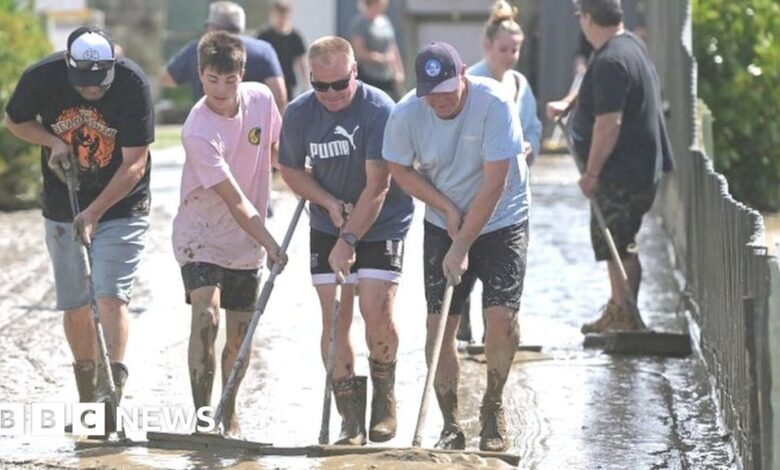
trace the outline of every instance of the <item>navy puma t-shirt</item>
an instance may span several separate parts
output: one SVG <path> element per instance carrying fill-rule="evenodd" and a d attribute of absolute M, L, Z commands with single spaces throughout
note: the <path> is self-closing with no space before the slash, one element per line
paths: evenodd
<path fill-rule="evenodd" d="M 365 160 L 382 160 L 382 147 L 385 124 L 393 108 L 393 101 L 381 90 L 358 81 L 356 95 L 348 107 L 338 112 L 329 112 L 317 99 L 312 89 L 301 95 L 289 104 L 285 112 L 281 131 L 279 157 L 280 165 L 303 170 L 308 158 L 312 166 L 313 176 L 324 189 L 342 201 L 355 204 L 366 185 Z M 362 239 L 368 241 L 403 239 L 412 221 L 413 207 L 412 199 L 393 182 L 377 219 Z M 339 232 L 330 219 L 326 209 L 311 203 L 311 228 L 337 236 Z"/>

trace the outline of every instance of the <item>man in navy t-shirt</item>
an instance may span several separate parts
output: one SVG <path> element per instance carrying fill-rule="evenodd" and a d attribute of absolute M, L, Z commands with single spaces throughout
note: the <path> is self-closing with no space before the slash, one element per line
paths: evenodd
<path fill-rule="evenodd" d="M 365 321 L 373 390 L 369 437 L 373 442 L 385 442 L 396 434 L 394 380 L 398 338 L 392 318 L 392 308 L 402 268 L 403 242 L 411 222 L 413 211 L 412 199 L 391 182 L 389 171 L 381 156 L 384 128 L 394 103 L 383 91 L 357 81 L 354 53 L 346 39 L 325 36 L 311 44 L 308 56 L 313 90 L 303 94 L 290 103 L 284 116 L 280 141 L 280 171 L 289 188 L 311 202 L 311 229 L 310 242 L 312 279 L 320 299 L 324 325 L 322 338 L 328 338 L 337 282 L 343 283 L 339 317 L 344 320 L 336 330 L 336 351 L 332 373 L 336 403 L 343 420 L 341 437 L 337 444 L 362 445 L 366 443 L 365 415 L 366 378 L 354 376 L 354 355 L 349 338 L 349 328 L 352 315 L 355 283 L 359 285 L 360 310 Z M 322 340 L 324 359 L 328 341 Z M 307 159 L 311 165 L 310 173 L 306 168 Z"/>
<path fill-rule="evenodd" d="M 208 31 L 223 30 L 240 36 L 245 45 L 247 55 L 245 75 L 243 81 L 256 81 L 266 84 L 271 90 L 280 111 L 284 110 L 288 100 L 282 69 L 273 47 L 265 41 L 243 35 L 245 27 L 245 13 L 241 5 L 228 1 L 219 1 L 211 4 L 209 10 L 209 17 L 206 23 Z M 185 83 L 190 85 L 194 102 L 203 97 L 203 91 L 199 78 L 197 51 L 198 38 L 187 44 L 171 58 L 160 81 L 161 85 L 165 87 L 174 87 Z"/>

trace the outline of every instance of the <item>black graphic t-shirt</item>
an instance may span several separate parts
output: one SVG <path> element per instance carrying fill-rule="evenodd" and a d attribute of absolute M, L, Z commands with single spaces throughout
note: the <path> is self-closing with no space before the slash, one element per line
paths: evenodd
<path fill-rule="evenodd" d="M 115 68 L 115 79 L 106 94 L 100 100 L 90 101 L 81 97 L 69 82 L 63 52 L 57 52 L 33 65 L 24 72 L 6 107 L 9 118 L 17 124 L 40 118 L 44 126 L 71 146 L 72 151 L 78 162 L 80 187 L 78 193 L 80 207 L 84 209 L 103 191 L 122 163 L 122 147 L 135 147 L 147 145 L 154 141 L 154 113 L 149 84 L 140 67 L 128 59 L 119 58 Z M 72 221 L 71 209 L 68 201 L 67 186 L 56 177 L 48 167 L 49 147 L 42 147 L 41 166 L 43 178 L 43 216 L 49 219 L 62 222 Z M 151 158 L 148 158 L 144 175 L 128 195 L 109 209 L 100 220 L 148 215 L 150 205 L 150 176 Z"/>

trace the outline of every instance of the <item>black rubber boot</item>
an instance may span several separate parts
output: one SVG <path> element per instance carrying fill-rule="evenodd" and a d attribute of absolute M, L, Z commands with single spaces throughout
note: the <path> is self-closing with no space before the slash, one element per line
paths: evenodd
<path fill-rule="evenodd" d="M 366 432 L 365 421 L 367 392 L 366 388 L 368 379 L 364 376 L 355 376 L 344 380 L 334 381 L 334 394 L 337 408 L 342 418 L 341 434 L 339 440 L 334 444 L 341 445 L 348 445 L 361 446 L 366 444 Z"/>
<path fill-rule="evenodd" d="M 393 438 L 396 434 L 397 425 L 396 414 L 396 402 L 394 392 L 396 361 L 389 363 L 383 363 L 375 361 L 369 358 L 369 363 L 372 381 L 372 397 L 369 438 L 373 442 L 385 442 Z"/>
<path fill-rule="evenodd" d="M 95 401 L 96 375 L 96 366 L 94 361 L 78 361 L 73 363 L 73 367 L 79 398 L 79 402 L 84 403 L 91 403 Z M 72 433 L 73 424 L 67 424 L 65 427 L 65 433 Z"/>

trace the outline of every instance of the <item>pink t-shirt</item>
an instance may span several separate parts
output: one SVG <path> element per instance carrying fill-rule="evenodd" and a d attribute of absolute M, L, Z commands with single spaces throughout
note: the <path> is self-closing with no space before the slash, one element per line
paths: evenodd
<path fill-rule="evenodd" d="M 239 226 L 230 213 L 226 204 L 211 187 L 231 177 L 265 222 L 270 191 L 271 145 L 278 142 L 281 123 L 281 117 L 270 90 L 264 85 L 256 82 L 239 83 L 239 111 L 234 117 L 229 118 L 216 114 L 207 107 L 204 97 L 194 105 L 183 127 L 182 139 L 186 154 L 182 175 L 181 202 L 173 222 L 173 245 L 175 256 L 180 265 L 192 262 L 206 262 L 232 269 L 254 269 L 262 267 L 265 253 L 261 246 Z"/>

